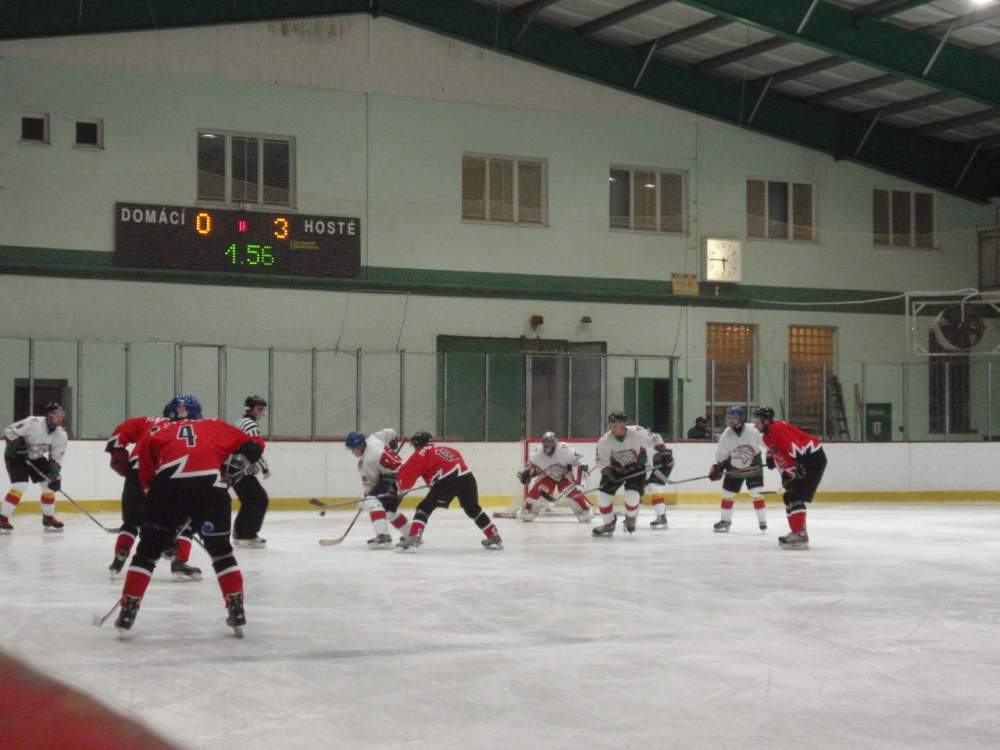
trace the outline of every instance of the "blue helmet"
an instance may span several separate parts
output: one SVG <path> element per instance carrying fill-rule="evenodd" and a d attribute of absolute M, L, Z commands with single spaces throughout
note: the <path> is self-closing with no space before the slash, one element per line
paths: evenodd
<path fill-rule="evenodd" d="M 743 406 L 739 405 L 730 405 L 726 410 L 727 417 L 732 416 L 736 416 L 741 422 L 745 422 L 746 420 L 745 410 Z"/>
<path fill-rule="evenodd" d="M 351 431 L 346 437 L 345 444 L 348 449 L 353 449 L 365 446 L 366 442 L 366 438 L 363 433 L 356 431 Z"/>
<path fill-rule="evenodd" d="M 202 418 L 202 408 L 200 402 L 193 395 L 178 395 L 165 406 L 163 412 L 164 416 L 171 419 L 182 419 L 178 415 L 178 409 L 182 404 L 186 410 L 186 415 L 183 419 L 193 419 L 197 420 Z"/>

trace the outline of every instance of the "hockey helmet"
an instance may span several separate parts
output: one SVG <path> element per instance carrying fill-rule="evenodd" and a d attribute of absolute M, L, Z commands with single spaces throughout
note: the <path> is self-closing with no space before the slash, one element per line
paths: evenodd
<path fill-rule="evenodd" d="M 754 412 L 754 418 L 756 419 L 772 421 L 774 420 L 775 413 L 773 408 L 765 406 L 760 406 Z"/>
<path fill-rule="evenodd" d="M 347 448 L 352 450 L 356 448 L 360 448 L 366 446 L 366 438 L 363 433 L 356 431 L 352 431 L 345 437 L 345 445 Z"/>
<path fill-rule="evenodd" d="M 426 431 L 419 431 L 410 436 L 410 442 L 416 452 L 431 443 L 433 439 L 430 433 Z"/>
<path fill-rule="evenodd" d="M 57 402 L 49 402 L 43 407 L 45 416 L 49 426 L 53 428 L 61 424 L 65 416 L 65 409 Z"/>
<path fill-rule="evenodd" d="M 736 417 L 741 424 L 746 421 L 744 406 L 738 405 L 731 405 L 727 407 L 726 412 L 727 417 Z"/>
<path fill-rule="evenodd" d="M 620 410 L 616 410 L 611 412 L 608 416 L 608 423 L 612 423 L 616 422 L 627 423 L 628 421 L 628 415 L 624 411 Z"/>
<path fill-rule="evenodd" d="M 553 454 L 558 442 L 558 438 L 555 432 L 551 431 L 546 431 L 541 437 L 541 441 L 545 455 L 551 455 Z"/>
<path fill-rule="evenodd" d="M 198 399 L 191 395 L 178 395 L 164 407 L 164 416 L 174 420 L 183 419 L 192 419 L 196 420 L 202 418 L 202 408 Z M 182 405 L 185 409 L 186 413 L 182 418 L 178 413 Z"/>
<path fill-rule="evenodd" d="M 258 395 L 251 395 L 246 398 L 244 403 L 247 410 L 251 409 L 258 406 L 267 407 L 268 405 L 267 401 Z"/>

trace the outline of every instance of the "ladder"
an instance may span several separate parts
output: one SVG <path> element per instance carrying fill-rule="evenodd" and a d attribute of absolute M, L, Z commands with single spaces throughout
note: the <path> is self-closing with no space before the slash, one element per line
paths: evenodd
<path fill-rule="evenodd" d="M 850 441 L 850 436 L 848 424 L 846 417 L 846 410 L 841 383 L 836 375 L 831 375 L 826 382 L 827 404 L 826 429 L 827 435 L 837 440 Z"/>

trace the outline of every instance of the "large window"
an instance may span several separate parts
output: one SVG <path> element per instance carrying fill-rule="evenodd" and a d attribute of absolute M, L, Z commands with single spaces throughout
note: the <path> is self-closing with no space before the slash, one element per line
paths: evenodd
<path fill-rule="evenodd" d="M 810 433 L 826 435 L 828 431 L 823 428 L 823 409 L 824 393 L 834 374 L 834 329 L 822 327 L 790 326 L 788 338 L 789 396 L 791 417 L 801 428 Z M 846 421 L 838 421 L 833 419 L 835 409 L 841 408 L 843 404 L 829 403 L 827 413 L 831 428 L 837 425 L 846 425 Z M 836 437 L 843 438 L 839 429 L 832 429 Z M 839 415 L 846 419 L 846 414 Z"/>
<path fill-rule="evenodd" d="M 543 225 L 547 222 L 546 177 L 546 164 L 543 160 L 501 156 L 471 155 L 466 153 L 462 160 L 462 216 L 463 220 L 532 225 Z"/>
<path fill-rule="evenodd" d="M 197 195 L 199 200 L 214 200 L 227 202 L 290 206 L 294 204 L 294 139 L 290 137 L 227 133 L 219 131 L 200 131 L 198 135 L 197 153 L 198 167 Z"/>
<path fill-rule="evenodd" d="M 814 189 L 810 183 L 755 179 L 747 179 L 747 236 L 752 239 L 811 241 L 816 239 L 815 234 Z"/>
<path fill-rule="evenodd" d="M 934 210 L 933 193 L 875 189 L 873 195 L 873 224 L 874 244 L 882 246 L 911 247 L 934 247 Z"/>
<path fill-rule="evenodd" d="M 611 229 L 619 229 L 684 234 L 687 230 L 687 185 L 686 174 L 680 171 L 638 167 L 611 167 L 609 177 L 609 224 Z"/>
<path fill-rule="evenodd" d="M 755 375 L 754 364 L 754 340 L 755 326 L 746 324 L 722 323 L 707 323 L 707 358 L 710 362 L 706 386 L 706 398 L 710 401 L 714 400 L 717 411 L 724 413 L 726 404 L 745 404 L 751 400 Z"/>

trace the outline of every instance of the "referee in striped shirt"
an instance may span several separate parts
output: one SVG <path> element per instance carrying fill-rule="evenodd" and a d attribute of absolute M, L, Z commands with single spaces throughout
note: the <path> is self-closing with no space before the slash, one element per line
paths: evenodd
<path fill-rule="evenodd" d="M 240 507 L 233 525 L 233 539 L 235 546 L 249 548 L 263 548 L 266 544 L 266 540 L 257 536 L 263 523 L 269 500 L 267 493 L 255 475 L 262 471 L 264 480 L 270 477 L 270 472 L 265 461 L 261 459 L 252 467 L 251 471 L 234 485 L 234 489 L 240 502 Z M 243 418 L 237 425 L 240 430 L 250 436 L 260 436 L 260 430 L 258 421 L 267 407 L 267 401 L 256 395 L 245 398 L 246 411 Z"/>

